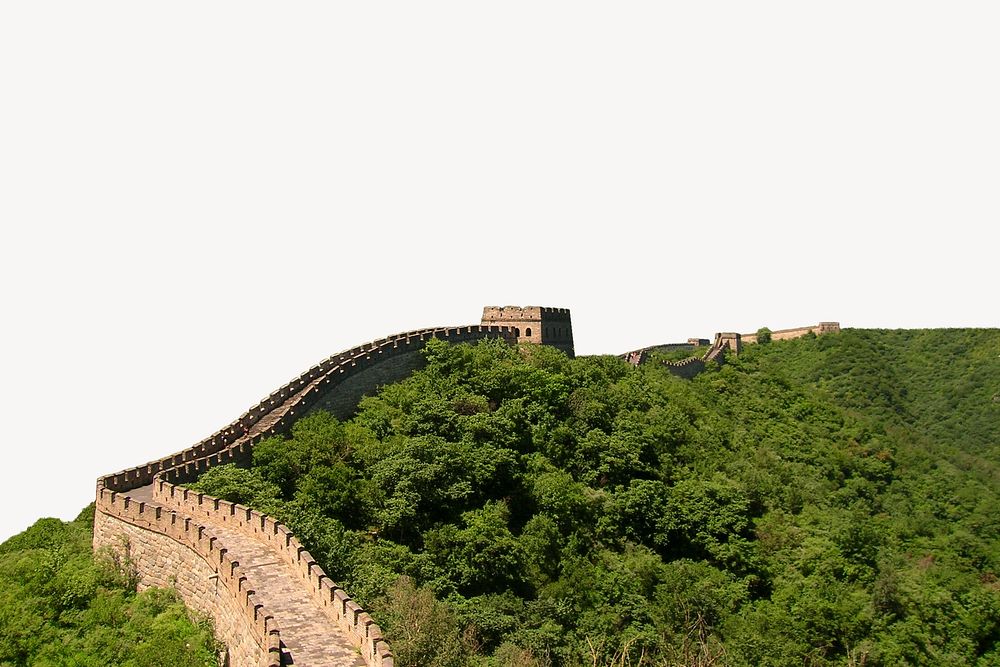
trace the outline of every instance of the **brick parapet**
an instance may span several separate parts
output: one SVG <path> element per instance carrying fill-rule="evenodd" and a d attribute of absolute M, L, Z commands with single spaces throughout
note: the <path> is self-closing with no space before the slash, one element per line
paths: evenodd
<path fill-rule="evenodd" d="M 278 624 L 259 599 L 248 573 L 243 569 L 218 537 L 206 526 L 157 504 L 134 500 L 127 495 L 102 488 L 97 491 L 96 511 L 126 523 L 170 538 L 199 556 L 214 572 L 223 588 L 238 608 L 242 609 L 245 620 L 254 631 L 253 641 L 259 648 L 260 660 L 255 662 L 268 667 L 281 667 L 281 642 Z"/>
<path fill-rule="evenodd" d="M 673 373 L 686 378 L 691 378 L 703 371 L 708 361 L 724 363 L 727 352 L 739 354 L 743 344 L 756 344 L 757 334 L 727 333 L 718 334 L 710 349 L 701 358 L 695 357 L 678 361 L 665 361 L 660 363 Z M 649 361 L 651 353 L 660 350 L 691 349 L 701 345 L 703 339 L 692 338 L 686 343 L 664 344 L 638 349 L 618 356 L 633 366 L 638 366 Z M 817 325 L 772 331 L 772 340 L 786 340 L 801 337 L 811 332 L 820 335 L 840 332 L 839 322 L 821 322 Z"/>
<path fill-rule="evenodd" d="M 379 667 L 390 667 L 394 664 L 390 647 L 381 630 L 368 613 L 350 598 L 349 594 L 332 580 L 290 530 L 283 523 L 253 509 L 158 479 L 153 484 L 153 498 L 162 505 L 192 516 L 210 526 L 215 525 L 232 528 L 267 545 L 298 575 L 316 603 L 333 623 L 341 628 L 359 650 L 366 664 Z"/>
<path fill-rule="evenodd" d="M 685 343 L 666 343 L 646 347 L 635 350 L 619 355 L 623 359 L 635 366 L 645 363 L 653 352 L 664 352 L 680 350 L 693 350 L 700 345 L 695 342 L 701 339 L 690 339 Z"/>

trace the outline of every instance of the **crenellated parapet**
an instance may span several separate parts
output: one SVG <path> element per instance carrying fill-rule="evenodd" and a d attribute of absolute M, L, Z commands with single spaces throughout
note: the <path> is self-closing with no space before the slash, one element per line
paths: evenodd
<path fill-rule="evenodd" d="M 288 528 L 271 517 L 245 506 L 220 499 L 157 479 L 154 484 L 153 497 L 156 503 L 196 519 L 210 527 L 228 527 L 253 539 L 265 542 L 300 578 L 318 608 L 358 647 L 366 664 L 387 667 L 392 665 L 392 654 L 380 628 L 366 611 L 351 598 L 349 594 L 332 580 Z"/>
<path fill-rule="evenodd" d="M 101 477 L 97 483 L 115 491 L 124 491 L 151 484 L 156 473 L 169 471 L 174 479 L 189 481 L 212 465 L 247 460 L 254 444 L 267 437 L 287 432 L 292 424 L 327 393 L 341 386 L 349 379 L 397 358 L 418 355 L 428 339 L 436 338 L 455 343 L 473 342 L 487 338 L 498 338 L 511 342 L 517 339 L 509 327 L 473 325 L 469 326 L 421 330 L 399 334 L 359 346 L 327 358 L 271 394 L 230 424 L 190 447 L 158 460 Z M 362 388 L 371 394 L 380 384 L 368 383 Z M 387 384 L 409 375 L 410 369 L 398 378 L 388 378 Z"/>
<path fill-rule="evenodd" d="M 235 663 L 279 667 L 281 663 L 281 633 L 275 618 L 260 600 L 251 573 L 241 566 L 234 553 L 203 523 L 153 503 L 143 502 L 105 488 L 99 488 L 96 501 L 95 542 L 118 551 L 135 565 L 141 564 L 147 571 L 139 572 L 141 585 L 176 586 L 189 606 L 212 616 L 218 633 L 227 636 L 231 658 Z M 184 565 L 176 568 L 166 564 L 181 559 Z M 123 531 L 122 524 L 134 529 Z"/>

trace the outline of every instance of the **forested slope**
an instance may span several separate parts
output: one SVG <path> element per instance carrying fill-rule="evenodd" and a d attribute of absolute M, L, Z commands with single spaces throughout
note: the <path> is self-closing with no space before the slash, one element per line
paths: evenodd
<path fill-rule="evenodd" d="M 1000 665 L 1000 474 L 1000 331 L 851 331 L 839 334 L 748 347 L 744 355 L 687 382 L 652 364 L 635 369 L 611 357 L 568 359 L 553 349 L 486 342 L 473 346 L 429 342 L 427 369 L 363 402 L 355 419 L 343 424 L 322 413 L 300 420 L 290 438 L 268 440 L 255 447 L 253 469 L 213 468 L 198 483 L 206 492 L 257 507 L 287 522 L 331 575 L 373 611 L 402 665 Z"/>
<path fill-rule="evenodd" d="M 50 518 L 42 519 L 22 533 L 0 544 L 0 665 L 44 667 L 161 667 L 168 664 L 213 667 L 218 663 L 210 626 L 192 620 L 174 591 L 150 589 L 138 594 L 134 592 L 135 582 L 128 577 L 128 564 L 112 561 L 91 552 L 93 509 L 90 505 L 72 523 Z"/>

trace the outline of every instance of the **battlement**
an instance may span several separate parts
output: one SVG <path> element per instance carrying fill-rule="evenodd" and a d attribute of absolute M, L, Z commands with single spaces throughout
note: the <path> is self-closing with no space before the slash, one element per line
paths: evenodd
<path fill-rule="evenodd" d="M 537 319 L 544 315 L 547 318 L 556 319 L 563 317 L 568 320 L 570 316 L 570 309 L 566 308 L 527 306 L 523 307 L 519 306 L 488 306 L 483 308 L 483 319 L 495 320 L 508 319 Z"/>

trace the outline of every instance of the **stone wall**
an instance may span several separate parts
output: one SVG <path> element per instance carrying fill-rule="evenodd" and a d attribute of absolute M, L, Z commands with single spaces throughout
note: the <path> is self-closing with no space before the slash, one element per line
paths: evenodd
<path fill-rule="evenodd" d="M 661 362 L 671 373 L 687 379 L 694 377 L 704 370 L 708 361 L 724 363 L 726 353 L 741 354 L 743 344 L 753 344 L 757 342 L 757 334 L 742 334 L 730 332 L 717 333 L 715 341 L 710 349 L 701 358 L 695 357 L 673 362 Z M 704 339 L 691 338 L 687 343 L 665 344 L 643 348 L 620 355 L 627 363 L 637 366 L 648 362 L 652 352 L 682 349 L 694 349 L 702 344 Z M 812 326 L 772 331 L 772 340 L 785 340 L 797 338 L 812 333 L 819 335 L 840 332 L 839 322 L 822 322 Z"/>
<path fill-rule="evenodd" d="M 380 363 L 363 369 L 354 374 L 343 379 L 337 386 L 335 391 L 329 391 L 319 397 L 308 411 L 325 410 L 333 414 L 339 419 L 346 419 L 352 415 L 363 396 L 374 394 L 379 387 L 394 383 L 405 378 L 426 364 L 420 348 L 386 359 Z"/>
<path fill-rule="evenodd" d="M 660 352 L 670 352 L 678 350 L 688 350 L 692 351 L 699 346 L 693 343 L 689 341 L 686 343 L 667 343 L 641 348 L 619 356 L 633 365 L 639 365 L 646 362 L 653 353 Z"/>
<path fill-rule="evenodd" d="M 159 480 L 154 486 L 154 500 L 161 505 L 191 516 L 208 526 L 224 526 L 235 529 L 258 540 L 266 542 L 284 561 L 296 571 L 311 593 L 318 612 L 323 613 L 348 636 L 359 649 L 367 664 L 382 667 L 391 667 L 389 646 L 382 634 L 381 630 L 368 613 L 352 600 L 347 592 L 330 579 L 307 550 L 284 525 L 268 516 L 244 506 L 223 500 Z"/>
<path fill-rule="evenodd" d="M 413 331 L 378 340 L 329 357 L 268 396 L 230 424 L 191 447 L 149 463 L 102 477 L 98 480 L 94 548 L 106 547 L 128 555 L 136 568 L 141 587 L 173 585 L 189 606 L 213 617 L 218 638 L 227 644 L 232 667 L 278 666 L 281 659 L 281 628 L 255 594 L 251 574 L 239 567 L 239 554 L 231 552 L 212 532 L 213 527 L 240 531 L 226 534 L 231 540 L 246 535 L 267 543 L 295 573 L 310 592 L 317 614 L 324 614 L 354 643 L 369 667 L 393 667 L 391 650 L 373 619 L 327 576 L 289 530 L 274 519 L 244 507 L 180 487 L 214 465 L 247 460 L 259 440 L 287 432 L 296 420 L 313 409 L 327 409 L 342 419 L 351 415 L 361 397 L 375 392 L 381 386 L 403 379 L 423 364 L 421 349 L 432 337 L 454 342 L 471 342 L 497 337 L 511 344 L 525 339 L 555 346 L 572 354 L 572 330 L 568 309 L 489 307 L 484 310 L 483 325 Z M 741 335 L 721 333 L 703 356 L 663 364 L 672 373 L 688 379 L 703 371 L 709 361 L 724 362 L 726 353 L 738 352 Z M 815 326 L 772 332 L 774 340 L 839 331 L 838 323 L 821 323 Z M 637 364 L 647 359 L 651 347 L 622 356 Z M 688 343 L 662 347 L 701 347 L 703 339 L 692 339 Z M 755 335 L 742 335 L 742 342 L 755 342 Z"/>
<path fill-rule="evenodd" d="M 669 370 L 672 374 L 685 379 L 690 379 L 703 372 L 706 366 L 706 361 L 702 358 L 693 357 L 684 360 L 671 362 L 663 362 L 663 366 Z"/>
<path fill-rule="evenodd" d="M 187 606 L 212 618 L 217 639 L 225 643 L 228 651 L 228 664 L 234 667 L 278 667 L 280 663 L 280 634 L 272 617 L 257 599 L 251 579 L 234 558 L 203 526 L 142 502 L 136 503 L 127 497 L 104 489 L 98 499 L 101 509 L 95 513 L 94 536 L 95 548 L 115 551 L 120 560 L 127 560 L 138 576 L 140 589 L 154 586 L 175 588 Z"/>
<path fill-rule="evenodd" d="M 392 358 L 421 350 L 425 342 L 433 337 L 455 343 L 473 342 L 487 338 L 500 338 L 514 343 L 514 334 L 509 327 L 472 325 L 461 327 L 422 330 L 400 334 L 357 347 L 324 360 L 270 395 L 229 425 L 193 446 L 158 460 L 101 477 L 98 481 L 99 486 L 118 491 L 125 491 L 152 484 L 153 478 L 159 472 L 172 472 L 174 481 L 184 471 L 196 474 L 210 465 L 246 460 L 255 444 L 264 438 L 284 432 L 317 401 L 326 400 L 336 405 L 336 399 L 325 396 L 344 384 L 347 379 L 386 362 Z M 377 390 L 376 383 L 353 388 L 354 393 L 368 393 Z M 372 382 L 378 382 L 379 372 L 370 376 Z M 189 473 L 185 479 L 194 478 Z"/>
<path fill-rule="evenodd" d="M 317 612 L 328 615 L 355 644 L 370 667 L 392 667 L 392 652 L 369 616 L 330 580 L 288 530 L 267 516 L 200 494 L 195 505 L 177 484 L 190 481 L 214 465 L 248 460 L 255 444 L 264 438 L 287 432 L 296 420 L 311 409 L 326 407 L 342 418 L 348 416 L 361 396 L 374 392 L 379 386 L 404 378 L 423 362 L 419 352 L 431 337 L 458 343 L 497 337 L 513 344 L 517 338 L 509 326 L 475 326 L 419 330 L 385 338 L 330 357 L 277 390 L 230 424 L 193 446 L 153 462 L 101 477 L 97 485 L 94 547 L 129 551 L 143 586 L 174 583 L 186 603 L 213 616 L 219 639 L 228 645 L 233 667 L 279 664 L 280 658 L 280 628 L 255 595 L 247 574 L 238 567 L 238 554 L 230 552 L 212 532 L 212 525 L 238 526 L 280 547 L 312 592 Z M 202 581 L 217 581 L 221 587 L 209 589 Z"/>

